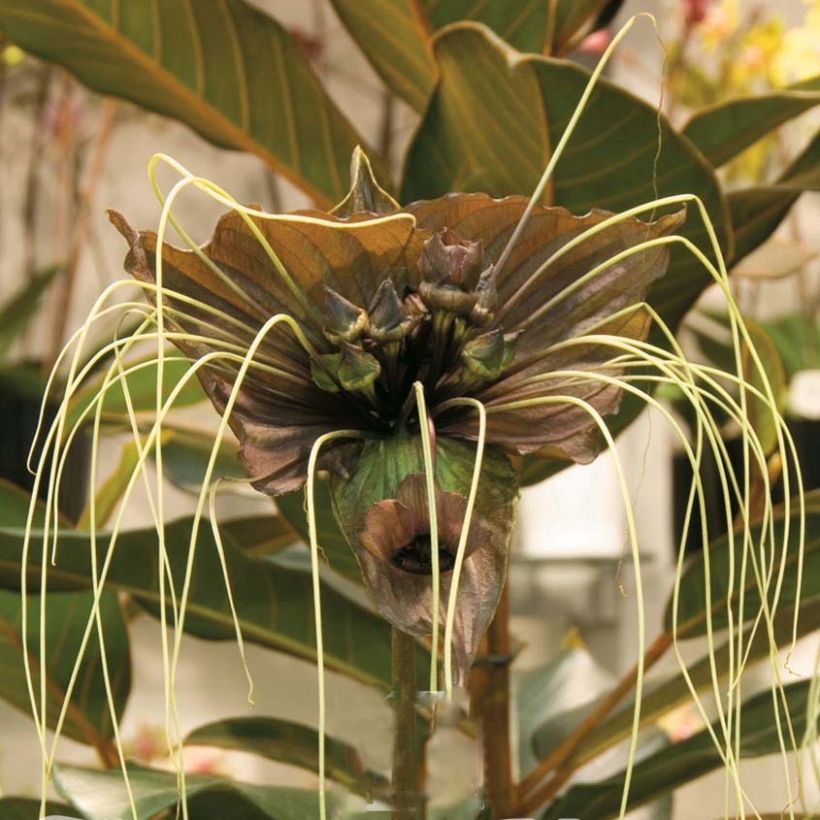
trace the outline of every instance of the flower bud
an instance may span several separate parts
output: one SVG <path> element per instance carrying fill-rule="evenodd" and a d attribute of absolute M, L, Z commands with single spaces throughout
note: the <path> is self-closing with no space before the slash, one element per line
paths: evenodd
<path fill-rule="evenodd" d="M 475 280 L 483 266 L 483 249 L 480 241 L 462 241 L 455 232 L 449 229 L 443 229 L 426 240 L 419 263 L 419 268 L 423 278 L 431 283 L 470 286 L 471 281 Z"/>
<path fill-rule="evenodd" d="M 325 305 L 323 315 L 325 324 L 324 329 L 326 335 L 332 342 L 341 340 L 352 342 L 359 338 L 366 325 L 367 317 L 364 310 L 348 300 L 329 287 L 325 287 Z"/>

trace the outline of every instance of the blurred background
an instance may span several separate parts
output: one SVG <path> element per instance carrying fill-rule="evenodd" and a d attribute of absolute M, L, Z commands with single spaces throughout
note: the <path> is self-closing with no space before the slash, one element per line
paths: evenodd
<path fill-rule="evenodd" d="M 0 306 L 9 305 L 0 328 L 0 458 L 8 478 L 22 484 L 26 477 L 16 473 L 44 377 L 68 335 L 81 324 L 103 286 L 121 277 L 125 246 L 106 219 L 105 208 L 123 210 L 136 227 L 155 228 L 159 210 L 145 172 L 153 153 L 164 152 L 221 185 L 241 202 L 260 202 L 267 210 L 289 210 L 309 204 L 303 195 L 253 157 L 215 148 L 181 125 L 127 103 L 95 96 L 66 73 L 0 41 Z M 522 644 L 515 668 L 523 673 L 551 658 L 562 647 L 587 646 L 591 654 L 566 673 L 577 677 L 578 703 L 631 666 L 635 655 L 634 572 L 626 553 L 624 513 L 609 454 L 587 467 L 575 467 L 524 492 L 511 572 L 514 635 Z M 633 29 L 608 72 L 635 94 L 661 106 L 675 124 L 686 122 L 689 111 L 741 94 L 765 92 L 820 73 L 820 3 L 800 0 L 697 0 L 624 3 L 612 25 L 587 37 L 573 58 L 592 66 L 620 23 L 639 10 L 657 15 L 663 49 L 648 26 Z M 744 313 L 762 324 L 776 341 L 788 392 L 787 411 L 816 471 L 819 462 L 820 370 L 817 321 L 820 302 L 820 201 L 813 193 L 805 196 L 772 239 L 745 261 L 734 279 L 735 295 Z M 325 2 L 255 1 L 291 28 L 341 108 L 363 134 L 398 166 L 419 115 L 386 95 L 382 85 Z M 684 480 L 673 437 L 662 420 L 647 411 L 618 441 L 618 454 L 626 468 L 637 514 L 650 622 L 658 622 L 673 577 L 680 512 L 676 489 Z M 247 713 L 244 682 L 234 646 L 184 639 L 180 678 L 182 730 L 216 718 Z M 162 670 L 156 622 L 143 616 L 132 620 L 134 685 L 122 728 L 130 751 L 141 760 L 157 763 L 161 753 Z M 249 647 L 259 710 L 315 723 L 314 667 Z M 367 735 L 365 752 L 377 760 L 390 753 L 387 706 L 376 693 L 353 694 L 348 680 L 331 674 L 328 705 L 329 729 L 342 737 Z M 39 752 L 30 721 L 0 702 L 0 788 L 35 793 L 39 786 Z M 809 114 L 752 147 L 723 169 L 729 185 L 767 179 L 818 126 Z M 717 773 L 679 791 L 673 805 L 643 811 L 639 816 L 697 820 L 723 812 L 723 777 Z M 250 756 L 194 749 L 187 752 L 193 769 L 311 783 L 309 774 L 278 771 Z M 195 238 L 204 242 L 220 208 L 193 192 L 179 200 L 178 217 Z M 780 761 L 763 759 L 747 763 L 751 798 L 771 806 L 786 801 L 776 794 Z M 683 339 L 702 357 L 712 332 L 708 312 L 719 302 L 707 292 Z M 239 491 L 220 500 L 224 519 L 263 509 L 271 501 Z M 680 738 L 700 728 L 695 708 L 683 707 L 659 729 Z M 799 673 L 811 674 L 817 640 L 802 642 L 790 665 Z M 167 507 L 176 516 L 193 511 L 193 496 L 169 487 Z M 149 508 L 136 497 L 125 514 L 125 527 L 150 525 Z M 14 305 L 15 294 L 33 280 L 42 283 L 36 305 Z M 89 750 L 66 739 L 62 757 L 92 762 Z M 184 420 L 193 427 L 211 424 L 211 411 L 193 407 Z M 102 453 L 101 475 L 114 468 L 121 454 L 113 444 Z M 476 766 L 470 748 L 463 748 L 464 766 Z"/>

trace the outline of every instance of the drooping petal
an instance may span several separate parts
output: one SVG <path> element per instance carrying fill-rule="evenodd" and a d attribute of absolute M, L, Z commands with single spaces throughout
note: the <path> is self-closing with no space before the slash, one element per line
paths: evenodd
<path fill-rule="evenodd" d="M 416 523 L 414 513 L 400 501 L 393 499 L 387 499 L 372 506 L 365 515 L 364 528 L 360 536 L 361 545 L 373 555 L 386 563 L 390 562 L 395 552 L 411 542 L 416 535 Z"/>
<path fill-rule="evenodd" d="M 294 402 L 275 400 L 246 384 L 240 391 L 229 422 L 240 443 L 239 459 L 255 490 L 274 496 L 298 489 L 305 483 L 309 457 L 315 441 L 322 435 L 340 429 L 362 429 L 366 426 L 361 416 L 343 400 L 316 388 L 317 399 L 314 405 L 298 405 Z M 360 446 L 355 440 L 328 441 L 321 451 L 317 466 L 321 469 L 329 469 L 343 475 Z M 201 380 L 217 411 L 223 414 L 233 381 L 206 371 Z"/>
<path fill-rule="evenodd" d="M 462 685 L 478 649 L 480 642 L 492 619 L 506 574 L 506 555 L 481 547 L 465 560 L 460 579 L 455 616 L 453 643 L 456 672 L 456 685 Z M 432 627 L 432 590 L 429 576 L 409 574 L 386 563 L 364 550 L 359 550 L 357 555 L 366 585 L 382 616 L 402 631 L 418 637 L 430 636 Z M 440 612 L 446 612 L 453 573 L 444 573 L 441 578 Z"/>
<path fill-rule="evenodd" d="M 604 342 L 584 341 L 584 334 L 570 344 L 557 345 L 534 363 L 512 372 L 476 391 L 476 396 L 488 410 L 487 439 L 521 454 L 534 453 L 560 457 L 580 463 L 589 463 L 605 448 L 605 442 L 595 420 L 585 408 L 567 401 L 557 402 L 558 396 L 582 400 L 603 417 L 618 412 L 623 390 L 598 378 L 596 374 L 618 379 L 624 370 L 612 361 L 622 352 Z M 649 314 L 639 306 L 588 330 L 588 335 L 611 336 L 626 340 L 646 338 L 651 324 Z M 451 412 L 436 420 L 442 434 L 474 439 L 478 433 L 474 417 L 463 412 Z M 539 402 L 527 407 L 513 407 L 499 412 L 499 407 L 532 400 Z M 572 371 L 575 375 L 561 375 L 561 371 Z"/>
<path fill-rule="evenodd" d="M 304 483 L 310 449 L 318 436 L 342 428 L 363 429 L 367 426 L 365 417 L 350 402 L 321 390 L 310 378 L 310 358 L 290 329 L 282 323 L 267 333 L 253 361 L 261 366 L 249 368 L 229 421 L 240 442 L 240 458 L 256 489 L 273 495 L 294 490 Z M 256 291 L 250 290 L 246 299 L 223 282 L 196 254 L 179 250 L 166 244 L 163 253 L 163 281 L 168 329 L 182 332 L 175 344 L 194 361 L 214 352 L 229 352 L 241 358 L 268 318 L 267 310 L 284 311 L 286 306 L 256 299 Z M 154 283 L 156 242 L 153 234 L 138 234 L 116 213 L 111 218 L 130 242 L 125 268 L 140 280 Z M 234 358 L 200 368 L 196 373 L 219 414 L 223 413 L 240 365 Z M 325 447 L 320 466 L 339 465 L 338 454 L 349 450 L 351 445 L 341 442 Z M 192 306 L 174 294 L 201 300 L 206 307 Z"/>
<path fill-rule="evenodd" d="M 330 484 L 336 518 L 358 559 L 368 591 L 381 614 L 397 627 L 413 635 L 424 636 L 430 634 L 432 606 L 430 576 L 402 570 L 366 548 L 361 539 L 368 511 L 390 499 L 412 512 L 416 534 L 430 531 L 423 457 L 420 438 L 401 433 L 390 439 L 366 442 L 349 476 L 344 479 L 332 475 Z M 495 448 L 489 448 L 485 454 L 458 596 L 455 642 L 456 656 L 462 673 L 467 669 L 494 612 L 506 575 L 510 538 L 518 492 L 513 469 L 506 457 Z M 469 444 L 437 436 L 435 467 L 439 536 L 449 549 L 458 543 L 474 468 L 475 450 Z M 446 609 L 451 572 L 441 572 L 441 608 Z"/>
<path fill-rule="evenodd" d="M 685 217 L 682 210 L 648 223 L 632 217 L 602 228 L 550 261 L 567 243 L 613 216 L 600 210 L 578 217 L 561 208 L 537 206 L 497 279 L 497 303 L 492 324 L 496 331 L 516 332 L 514 357 L 495 380 L 485 382 L 470 392 L 489 408 L 527 399 L 565 395 L 586 401 L 603 416 L 617 412 L 622 391 L 597 379 L 557 378 L 532 384 L 532 379 L 568 369 L 595 372 L 605 369 L 621 352 L 603 343 L 561 348 L 561 343 L 593 332 L 644 340 L 650 327 L 647 314 L 629 310 L 642 302 L 651 284 L 665 272 L 668 262 L 668 246 L 653 246 L 630 252 L 639 245 L 671 233 Z M 489 416 L 488 439 L 521 454 L 547 449 L 579 463 L 591 461 L 603 447 L 596 422 L 583 408 L 567 403 L 523 408 Z M 457 194 L 409 206 L 423 228 L 436 231 L 442 223 L 451 226 L 461 237 L 484 241 L 487 262 L 497 260 L 528 203 L 522 196 L 497 200 L 481 194 Z M 474 416 L 452 411 L 438 421 L 442 434 L 475 438 L 477 428 Z M 628 255 L 614 264 L 606 265 L 614 256 L 629 251 Z M 622 371 L 609 368 L 608 375 L 617 377 Z"/>

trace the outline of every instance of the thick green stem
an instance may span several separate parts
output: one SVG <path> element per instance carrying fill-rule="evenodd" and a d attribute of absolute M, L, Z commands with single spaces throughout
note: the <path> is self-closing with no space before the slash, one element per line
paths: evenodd
<path fill-rule="evenodd" d="M 392 782 L 394 820 L 417 820 L 424 817 L 423 781 L 424 777 L 423 738 L 419 735 L 416 708 L 416 643 L 412 637 L 393 627 L 392 632 L 392 679 L 395 719 Z"/>

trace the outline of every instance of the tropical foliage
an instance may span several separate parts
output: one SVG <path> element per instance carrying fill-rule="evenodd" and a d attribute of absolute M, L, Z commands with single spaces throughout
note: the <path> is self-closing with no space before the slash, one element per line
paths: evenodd
<path fill-rule="evenodd" d="M 145 326 L 126 342 L 83 349 L 59 362 L 51 389 L 67 396 L 51 432 L 55 473 L 66 437 L 132 432 L 114 471 L 96 484 L 77 522 L 61 518 L 53 495 L 42 505 L 5 482 L 0 490 L 0 697 L 33 717 L 60 805 L 13 797 L 0 798 L 1 816 L 34 818 L 38 811 L 94 818 L 174 816 L 182 774 L 130 764 L 124 785 L 117 724 L 127 706 L 133 673 L 127 623 L 140 611 L 207 641 L 240 640 L 311 662 L 393 698 L 397 731 L 392 776 L 353 745 L 295 721 L 241 716 L 197 728 L 179 743 L 237 750 L 320 774 L 336 784 L 327 791 L 266 786 L 210 775 L 184 776 L 188 817 L 297 818 L 362 811 L 368 798 L 394 805 L 423 793 L 424 757 L 444 730 L 482 739 L 486 765 L 481 799 L 430 809 L 431 817 L 609 817 L 670 794 L 681 785 L 722 766 L 743 805 L 737 761 L 812 745 L 819 722 L 815 682 L 781 684 L 777 650 L 816 630 L 820 613 L 820 496 L 802 493 L 779 419 L 777 361 L 789 360 L 788 329 L 765 326 L 708 353 L 730 376 L 703 401 L 674 335 L 714 276 L 703 260 L 724 259 L 729 274 L 769 239 L 803 192 L 820 189 L 820 139 L 816 135 L 771 177 L 727 188 L 724 168 L 819 102 L 817 77 L 727 101 L 706 99 L 682 127 L 620 86 L 567 60 L 588 34 L 607 28 L 621 3 L 601 0 L 483 4 L 446 0 L 332 1 L 333 9 L 390 94 L 415 111 L 418 123 L 396 179 L 389 157 L 369 145 L 325 88 L 294 31 L 245 1 L 168 0 L 153 7 L 86 0 L 0 0 L 0 31 L 16 47 L 67 70 L 92 90 L 177 120 L 217 146 L 254 155 L 309 196 L 316 208 L 282 221 L 232 203 L 225 192 L 175 166 L 184 181 L 208 191 L 230 208 L 206 248 L 177 249 L 111 215 L 127 243 L 126 269 L 143 285 Z M 729 529 L 683 567 L 662 619 L 631 672 L 577 703 L 575 667 L 590 657 L 576 646 L 520 681 L 512 673 L 505 576 L 517 489 L 596 455 L 654 399 L 656 383 L 645 371 L 649 347 L 664 393 L 691 409 L 690 454 L 709 443 L 723 460 L 720 422 L 733 417 L 747 437 L 745 471 L 725 480 Z M 166 480 L 201 498 L 196 516 L 121 532 L 122 505 L 150 459 Z M 446 634 L 444 687 L 467 683 L 473 702 L 451 720 L 437 699 L 416 699 L 437 669 L 439 607 L 449 615 L 450 579 L 431 592 L 429 582 L 464 560 L 463 589 Z M 203 515 L 213 478 L 236 480 L 248 473 L 259 491 L 276 496 L 277 513 L 218 522 Z M 21 288 L 0 311 L 0 355 L 26 326 L 56 272 L 49 269 Z M 717 714 L 702 712 L 702 729 L 682 741 L 657 743 L 657 722 L 704 692 L 717 692 Z M 152 418 L 164 401 L 182 407 L 209 400 L 225 419 L 218 437 Z M 49 728 L 96 749 L 99 770 L 59 764 Z M 775 692 L 742 697 L 737 682 L 744 665 L 769 660 Z M 632 737 L 616 771 L 594 782 L 572 782 L 575 772 Z M 643 693 L 643 674 L 685 642 L 691 661 Z M 147 350 L 159 306 L 167 312 L 161 332 L 184 353 Z M 785 504 L 775 509 L 768 499 L 782 469 L 787 482 Z M 542 400 L 568 396 L 577 404 L 559 412 Z M 242 355 L 258 349 L 264 372 L 249 368 Z M 190 360 L 222 360 L 192 377 Z M 307 603 L 321 597 L 321 624 L 312 621 Z M 221 440 L 229 421 L 242 451 Z M 736 334 L 736 312 L 714 320 Z M 0 377 L 18 385 L 22 374 L 9 366 Z M 686 518 L 697 521 L 694 482 Z M 553 391 L 542 385 L 555 372 L 564 374 Z M 436 421 L 431 454 L 426 414 Z M 318 545 L 326 562 L 316 583 Z"/>

